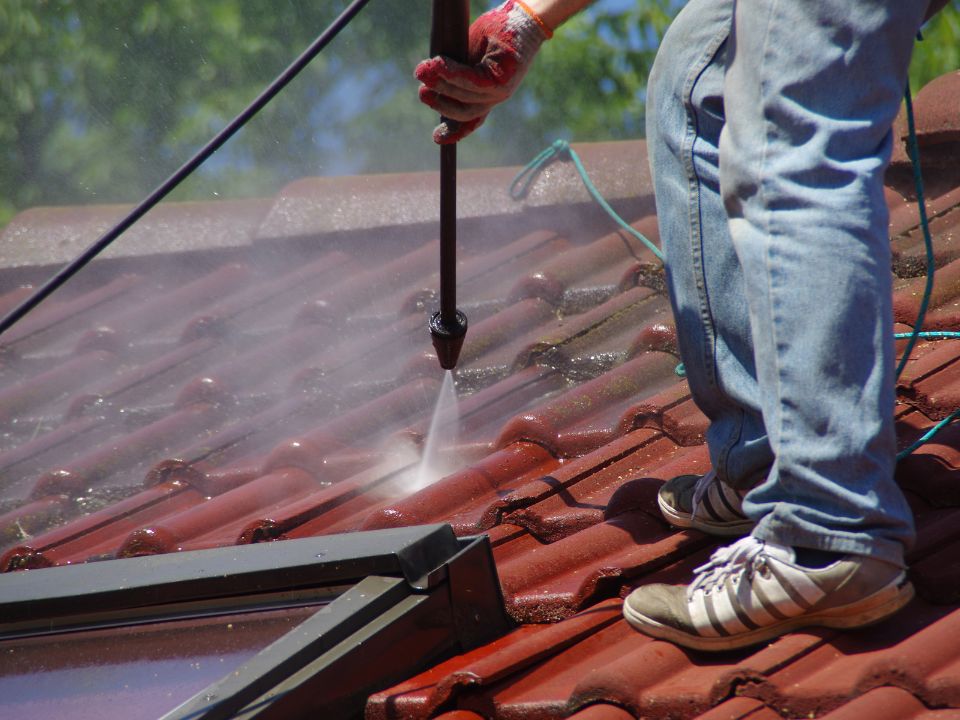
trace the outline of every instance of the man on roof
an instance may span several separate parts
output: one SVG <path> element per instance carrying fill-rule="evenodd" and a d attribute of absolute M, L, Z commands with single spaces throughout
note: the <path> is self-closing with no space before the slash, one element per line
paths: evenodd
<path fill-rule="evenodd" d="M 905 573 L 904 554 L 915 538 L 911 512 L 895 481 L 894 366 L 891 258 L 883 180 L 893 141 L 891 126 L 901 104 L 914 38 L 928 14 L 927 0 L 690 0 L 671 25 L 660 47 L 647 88 L 647 142 L 671 300 L 681 354 L 694 400 L 711 421 L 707 437 L 712 467 L 704 476 L 684 476 L 666 482 L 659 493 L 660 510 L 672 525 L 740 539 L 715 552 L 687 586 L 643 585 L 624 599 L 624 618 L 639 631 L 699 650 L 724 650 L 756 644 L 802 626 L 858 627 L 883 619 L 905 605 L 914 593 Z M 451 120 L 434 130 L 436 143 L 455 143 L 477 128 L 494 106 L 512 95 L 544 40 L 591 0 L 509 0 L 472 23 L 468 64 L 437 56 L 416 67 L 422 101 Z"/>

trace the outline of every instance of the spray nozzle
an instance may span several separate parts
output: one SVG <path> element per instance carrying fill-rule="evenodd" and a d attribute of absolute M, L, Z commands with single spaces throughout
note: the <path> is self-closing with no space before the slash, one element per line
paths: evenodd
<path fill-rule="evenodd" d="M 451 370 L 456 367 L 467 330 L 467 317 L 457 309 L 451 317 L 443 318 L 441 312 L 437 312 L 432 315 L 428 324 L 433 342 L 441 367 L 446 370 Z"/>

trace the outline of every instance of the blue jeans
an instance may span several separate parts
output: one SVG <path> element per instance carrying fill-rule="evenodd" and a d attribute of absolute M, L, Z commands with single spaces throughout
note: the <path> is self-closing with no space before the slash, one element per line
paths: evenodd
<path fill-rule="evenodd" d="M 914 535 L 911 511 L 895 482 L 894 375 L 891 262 L 882 179 L 892 146 L 891 125 L 901 103 L 914 38 L 927 4 L 917 0 L 691 0 L 675 20 L 663 41 L 648 84 L 647 140 L 679 344 L 694 400 L 711 420 L 707 438 L 713 466 L 724 483 L 746 490 L 744 512 L 758 522 L 753 535 L 780 544 L 873 556 L 899 564 Z"/>

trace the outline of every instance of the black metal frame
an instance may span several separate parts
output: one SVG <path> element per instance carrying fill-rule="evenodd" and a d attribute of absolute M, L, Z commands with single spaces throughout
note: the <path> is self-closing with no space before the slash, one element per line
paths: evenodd
<path fill-rule="evenodd" d="M 287 718 L 321 710 L 324 717 L 349 717 L 360 713 L 368 695 L 456 653 L 466 651 L 503 634 L 510 626 L 487 537 L 457 538 L 448 525 L 431 525 L 109 561 L 0 575 L 0 639 L 161 621 L 177 618 L 330 602 L 237 669 L 164 716 L 164 720 L 224 720 L 228 718 Z"/>

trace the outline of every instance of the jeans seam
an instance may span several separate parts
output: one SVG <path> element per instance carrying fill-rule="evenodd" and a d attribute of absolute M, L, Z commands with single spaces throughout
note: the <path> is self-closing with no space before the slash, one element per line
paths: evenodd
<path fill-rule="evenodd" d="M 696 84 L 727 38 L 730 30 L 726 29 L 715 35 L 713 41 L 708 44 L 699 61 L 692 66 L 683 86 L 683 103 L 687 118 L 686 129 L 682 150 L 683 163 L 687 176 L 690 201 L 688 219 L 691 233 L 689 239 L 694 266 L 700 314 L 705 333 L 707 346 L 701 348 L 702 358 L 706 367 L 708 380 L 714 388 L 719 389 L 716 367 L 716 332 L 707 296 L 704 277 L 702 251 L 702 224 L 700 220 L 700 179 L 695 168 L 693 148 L 699 136 L 699 124 L 693 105 L 692 96 Z"/>
<path fill-rule="evenodd" d="M 729 485 L 730 472 L 729 461 L 732 450 L 740 441 L 743 434 L 744 418 L 745 414 L 742 408 L 737 408 L 737 421 L 735 427 L 735 431 L 730 433 L 728 440 L 720 450 L 717 459 L 717 463 L 720 467 L 714 468 L 720 478 Z"/>
<path fill-rule="evenodd" d="M 683 86 L 683 102 L 687 117 L 686 131 L 682 151 L 684 167 L 687 173 L 690 202 L 689 216 L 691 256 L 693 260 L 701 321 L 706 345 L 700 348 L 708 381 L 715 390 L 720 391 L 721 387 L 717 371 L 717 344 L 716 331 L 706 285 L 702 251 L 701 194 L 701 182 L 694 160 L 694 147 L 699 137 L 699 122 L 693 100 L 693 93 L 697 83 L 729 36 L 729 26 L 715 35 L 698 62 L 692 66 Z M 718 452 L 715 470 L 722 479 L 728 477 L 728 462 L 730 454 L 742 435 L 743 421 L 743 411 L 735 403 L 726 402 L 730 408 L 738 411 L 738 422 Z M 725 397 L 725 393 L 720 392 L 721 397 Z"/>
<path fill-rule="evenodd" d="M 772 347 L 772 361 L 775 371 L 772 375 L 776 383 L 776 398 L 783 398 L 782 369 L 780 359 L 780 345 L 778 337 L 778 321 L 775 300 L 773 251 L 771 217 L 768 207 L 768 189 L 764 169 L 767 165 L 769 149 L 769 130 L 765 133 L 759 164 L 758 175 L 761 179 L 759 183 L 759 194 L 764 208 L 764 229 L 766 244 L 764 255 L 766 270 L 767 300 L 769 304 L 770 320 L 770 336 Z M 774 450 L 775 456 L 780 457 L 784 440 L 784 423 L 782 402 L 778 402 L 779 410 L 776 415 L 776 435 L 778 447 Z M 768 15 L 762 62 L 766 65 L 771 34 Z M 769 439 L 771 433 L 770 426 L 764 417 Z M 773 4 L 777 4 L 779 0 L 773 0 Z M 774 7 L 768 11 L 772 14 Z"/>

